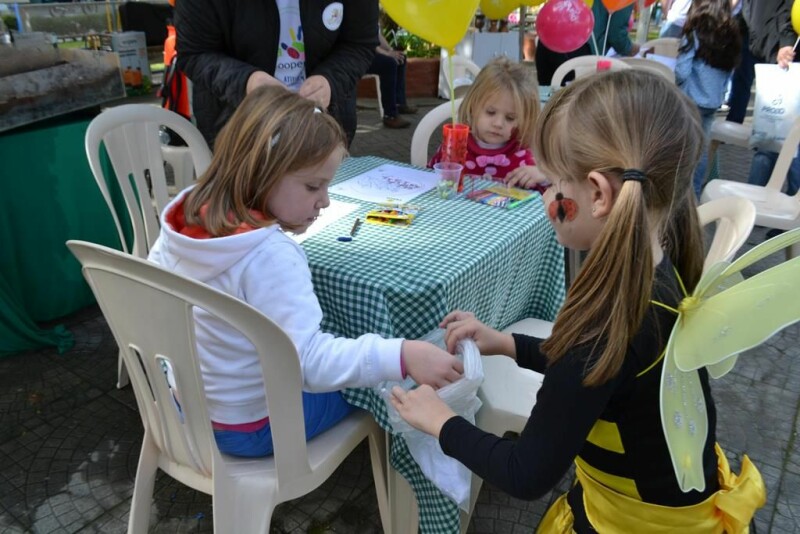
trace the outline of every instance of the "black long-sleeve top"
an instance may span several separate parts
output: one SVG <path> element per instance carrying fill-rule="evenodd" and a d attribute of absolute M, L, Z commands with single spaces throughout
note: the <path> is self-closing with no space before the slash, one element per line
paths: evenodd
<path fill-rule="evenodd" d="M 592 346 L 576 347 L 550 366 L 539 349 L 540 339 L 514 334 L 518 366 L 544 373 L 544 379 L 529 420 L 518 439 L 506 439 L 484 432 L 460 417 L 452 417 L 442 428 L 439 439 L 443 452 L 461 462 L 482 478 L 517 498 L 533 500 L 542 496 L 556 485 L 576 457 L 595 469 L 612 476 L 609 480 L 624 481 L 617 490 L 647 502 L 668 506 L 684 506 L 701 502 L 718 489 L 714 448 L 716 413 L 705 370 L 699 372 L 709 418 L 709 432 L 703 454 L 706 491 L 683 493 L 677 484 L 661 424 L 659 405 L 659 389 L 664 349 L 676 317 L 674 313 L 652 304 L 640 329 L 630 345 L 622 368 L 616 377 L 597 387 L 586 387 L 581 383 L 600 351 L 592 352 Z M 652 299 L 676 308 L 680 297 L 677 280 L 670 262 L 666 258 L 657 268 Z"/>

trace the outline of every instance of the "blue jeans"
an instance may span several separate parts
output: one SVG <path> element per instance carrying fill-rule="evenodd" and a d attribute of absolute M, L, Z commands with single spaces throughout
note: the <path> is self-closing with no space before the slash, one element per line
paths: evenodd
<path fill-rule="evenodd" d="M 700 159 L 695 170 L 693 181 L 693 187 L 698 200 L 705 184 L 705 179 L 708 163 L 708 154 L 707 150 L 711 127 L 714 121 L 716 109 L 710 108 L 706 108 L 698 106 L 698 110 L 700 114 L 703 131 L 703 148 Z"/>
<path fill-rule="evenodd" d="M 304 412 L 306 441 L 330 428 L 350 414 L 355 408 L 343 399 L 340 392 L 320 393 L 311 393 L 303 392 L 302 397 Z M 269 423 L 263 428 L 254 432 L 240 432 L 224 430 L 214 430 L 214 436 L 220 451 L 234 456 L 245 457 L 265 457 L 273 454 L 273 442 Z"/>
<path fill-rule="evenodd" d="M 769 180 L 778 157 L 778 153 L 769 151 L 758 150 L 753 157 L 750 172 L 748 179 L 748 183 L 758 185 L 766 185 Z M 792 197 L 800 188 L 800 157 L 796 155 L 790 164 L 787 176 L 785 192 Z"/>
<path fill-rule="evenodd" d="M 662 28 L 659 35 L 660 38 L 671 37 L 677 38 L 681 38 L 683 31 L 683 26 L 671 23 L 666 23 Z"/>
<path fill-rule="evenodd" d="M 398 112 L 398 106 L 403 106 L 407 105 L 406 96 L 406 61 L 398 64 L 394 59 L 382 54 L 376 53 L 370 66 L 366 72 L 370 74 L 376 74 L 379 76 L 381 91 L 381 101 L 384 112 L 384 116 L 392 118 L 397 116 Z"/>

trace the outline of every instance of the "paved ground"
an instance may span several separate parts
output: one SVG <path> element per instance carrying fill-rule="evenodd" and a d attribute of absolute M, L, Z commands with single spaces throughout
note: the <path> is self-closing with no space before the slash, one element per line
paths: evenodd
<path fill-rule="evenodd" d="M 117 348 L 98 309 L 92 307 L 63 320 L 76 336 L 75 348 L 62 356 L 49 349 L 0 359 L 0 532 L 72 533 L 125 532 L 142 431 L 131 388 L 115 390 Z M 797 444 L 798 418 L 800 411 L 800 326 L 794 325 L 761 347 L 742 356 L 733 372 L 713 385 L 720 418 L 719 437 L 737 471 L 745 450 L 760 469 L 768 486 L 768 503 L 756 516 L 757 532 L 800 533 L 800 449 Z M 356 450 L 325 484 L 306 497 L 279 506 L 273 519 L 273 533 L 372 533 L 380 530 L 368 456 L 363 446 Z M 211 532 L 211 498 L 186 488 L 162 474 L 157 481 L 151 521 L 152 532 Z M 565 477 L 557 491 L 535 502 L 522 502 L 484 485 L 469 532 L 508 533 L 532 532 L 554 496 L 569 483 Z M 387 130 L 382 127 L 372 101 L 359 111 L 359 131 L 352 149 L 353 155 L 373 154 L 407 162 L 412 130 Z M 743 180 L 749 166 L 749 151 L 723 146 L 720 171 L 724 177 Z M 439 100 L 414 101 L 421 107 L 416 121 Z M 765 230 L 757 227 L 750 238 L 749 247 L 763 240 Z"/>

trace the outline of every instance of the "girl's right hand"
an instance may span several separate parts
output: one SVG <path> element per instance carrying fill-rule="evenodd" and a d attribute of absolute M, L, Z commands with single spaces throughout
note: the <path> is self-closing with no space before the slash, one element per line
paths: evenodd
<path fill-rule="evenodd" d="M 448 314 L 441 322 L 440 328 L 446 328 L 445 339 L 446 346 L 449 352 L 454 353 L 458 342 L 462 339 L 469 338 L 474 340 L 482 355 L 494 355 L 498 354 L 505 355 L 515 358 L 516 352 L 514 338 L 509 334 L 505 334 L 487 326 L 475 318 L 474 313 L 457 310 Z"/>
<path fill-rule="evenodd" d="M 402 344 L 401 353 L 407 374 L 418 384 L 426 384 L 436 389 L 440 388 L 461 378 L 464 370 L 462 362 L 455 356 L 430 343 L 417 340 L 404 340 Z"/>

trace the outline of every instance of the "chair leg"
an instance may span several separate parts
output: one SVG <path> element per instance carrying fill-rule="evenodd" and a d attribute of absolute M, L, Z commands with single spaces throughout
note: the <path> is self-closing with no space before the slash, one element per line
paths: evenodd
<path fill-rule="evenodd" d="M 390 514 L 388 498 L 388 492 L 386 476 L 387 464 L 387 440 L 384 431 L 376 426 L 368 437 L 371 463 L 382 528 L 384 532 L 390 532 Z"/>
<path fill-rule="evenodd" d="M 384 111 L 382 103 L 382 95 L 380 85 L 380 78 L 377 76 L 375 76 L 376 90 L 377 102 L 377 106 L 380 119 L 383 119 L 384 115 Z"/>
<path fill-rule="evenodd" d="M 131 503 L 131 510 L 129 515 L 128 534 L 147 534 L 149 527 L 151 506 L 155 479 L 158 466 L 158 458 L 159 452 L 146 430 L 143 440 Z"/>
<path fill-rule="evenodd" d="M 253 480 L 251 484 L 246 477 L 238 477 L 234 480 L 222 474 L 218 477 L 215 472 L 214 482 L 213 508 L 213 520 L 214 532 L 221 533 L 266 533 L 270 532 L 271 517 L 277 504 L 277 486 L 264 488 L 259 480 Z"/>
<path fill-rule="evenodd" d="M 117 389 L 121 389 L 127 386 L 130 382 L 129 376 L 123 358 L 121 351 L 118 355 L 118 376 Z"/>

